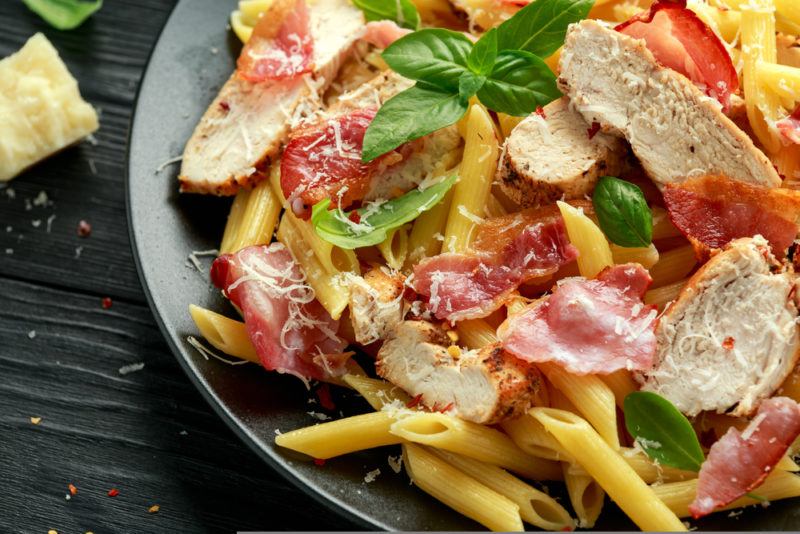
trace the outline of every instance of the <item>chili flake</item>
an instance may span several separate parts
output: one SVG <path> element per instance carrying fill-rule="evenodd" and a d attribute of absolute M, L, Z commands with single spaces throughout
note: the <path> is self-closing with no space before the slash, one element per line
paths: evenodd
<path fill-rule="evenodd" d="M 591 126 L 587 131 L 588 136 L 590 140 L 599 132 L 600 128 L 600 124 L 597 122 L 593 122 Z"/>
<path fill-rule="evenodd" d="M 108 309 L 112 306 L 113 302 L 111 298 L 109 297 L 104 297 L 102 300 L 102 308 L 104 309 Z"/>
<path fill-rule="evenodd" d="M 361 222 L 361 218 L 360 214 L 356 211 L 352 211 L 348 216 L 348 219 L 353 222 L 353 223 L 358 224 Z"/>
<path fill-rule="evenodd" d="M 541 117 L 542 119 L 546 119 L 546 115 L 544 110 L 542 106 L 537 106 L 535 113 Z"/>
<path fill-rule="evenodd" d="M 72 483 L 68 484 L 68 488 L 71 495 L 73 495 L 73 496 L 77 494 L 77 489 Z"/>
<path fill-rule="evenodd" d="M 87 237 L 91 234 L 92 230 L 91 224 L 84 220 L 80 220 L 78 224 L 77 232 L 80 237 Z"/>
<path fill-rule="evenodd" d="M 119 493 L 119 492 L 116 488 L 112 488 L 107 493 L 109 497 L 116 497 Z"/>
<path fill-rule="evenodd" d="M 230 109 L 230 105 L 225 101 L 220 101 L 219 104 L 220 107 L 223 111 L 228 112 Z"/>
<path fill-rule="evenodd" d="M 722 343 L 722 347 L 727 350 L 731 350 L 733 349 L 735 344 L 735 340 L 733 337 L 729 336 L 724 339 Z"/>
<path fill-rule="evenodd" d="M 314 460 L 314 464 L 321 467 L 322 466 L 324 466 L 326 462 L 324 459 L 315 458 Z"/>
<path fill-rule="evenodd" d="M 422 394 L 419 394 L 416 396 L 406 404 L 407 408 L 413 408 L 420 404 L 422 400 Z"/>

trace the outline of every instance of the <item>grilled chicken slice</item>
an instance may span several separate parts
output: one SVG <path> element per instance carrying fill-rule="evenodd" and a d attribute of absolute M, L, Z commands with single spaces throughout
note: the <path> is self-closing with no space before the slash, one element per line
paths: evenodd
<path fill-rule="evenodd" d="M 752 413 L 762 399 L 771 396 L 794 367 L 800 353 L 800 338 L 797 325 L 798 311 L 794 298 L 796 279 L 792 269 L 776 262 L 765 239 L 757 236 L 733 241 L 725 250 L 712 257 L 690 280 L 677 299 L 662 316 L 656 330 L 657 344 L 656 366 L 646 375 L 643 389 L 655 392 L 669 399 L 684 413 L 691 416 L 703 411 L 728 412 L 741 416 Z"/>
<path fill-rule="evenodd" d="M 348 276 L 347 281 L 351 291 L 349 305 L 355 340 L 363 346 L 385 338 L 403 319 L 404 304 L 402 298 L 404 287 L 404 277 L 398 273 L 392 273 L 386 267 L 373 267 L 362 276 L 354 275 Z"/>
<path fill-rule="evenodd" d="M 517 125 L 506 140 L 503 159 L 498 172 L 498 181 L 506 194 L 523 207 L 536 207 L 562 199 L 577 199 L 591 193 L 598 179 L 605 175 L 618 175 L 622 168 L 627 150 L 624 141 L 614 136 L 597 131 L 587 124 L 583 117 L 569 105 L 569 100 L 565 97 L 550 103 L 542 109 L 542 113 L 533 113 Z"/>
<path fill-rule="evenodd" d="M 364 15 L 347 0 L 317 0 L 310 10 L 312 35 L 314 43 L 313 73 L 282 80 L 251 83 L 234 73 L 224 85 L 201 119 L 185 148 L 179 177 L 182 192 L 228 195 L 235 194 L 241 186 L 248 187 L 263 178 L 256 170 L 266 167 L 276 155 L 294 123 L 307 114 L 317 111 L 321 104 L 321 94 L 334 79 L 343 61 L 350 53 L 364 29 Z"/>
<path fill-rule="evenodd" d="M 492 424 L 521 415 L 531 406 L 533 396 L 541 385 L 541 376 L 536 368 L 506 352 L 497 344 L 487 346 L 480 350 L 462 351 L 458 347 L 448 348 L 453 344 L 444 330 L 430 323 L 422 321 L 403 321 L 393 332 L 379 351 L 375 367 L 379 375 L 400 387 L 412 396 L 419 396 L 423 404 L 432 409 L 449 410 L 462 419 L 485 424 Z"/>
<path fill-rule="evenodd" d="M 593 20 L 586 20 L 570 27 L 560 60 L 559 85 L 588 123 L 597 122 L 606 131 L 625 137 L 644 168 L 659 187 L 697 175 L 721 174 L 737 180 L 768 187 L 778 187 L 780 178 L 767 157 L 754 145 L 752 140 L 724 115 L 717 102 L 703 95 L 689 79 L 657 62 L 642 40 L 632 38 L 608 28 Z"/>

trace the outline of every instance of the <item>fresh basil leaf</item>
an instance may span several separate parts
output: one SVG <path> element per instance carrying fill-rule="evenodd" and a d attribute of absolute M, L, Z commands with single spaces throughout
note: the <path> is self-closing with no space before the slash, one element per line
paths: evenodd
<path fill-rule="evenodd" d="M 704 455 L 694 430 L 684 415 L 668 400 L 652 392 L 638 391 L 629 394 L 624 401 L 624 413 L 626 428 L 650 457 L 661 464 L 689 471 L 699 471 L 704 460 Z"/>
<path fill-rule="evenodd" d="M 457 92 L 447 92 L 422 84 L 418 84 L 393 97 L 382 106 L 368 127 L 363 141 L 362 160 L 368 162 L 396 148 L 405 142 L 413 140 L 455 123 L 465 114 L 468 108 L 467 102 L 461 98 Z"/>
<path fill-rule="evenodd" d="M 493 69 L 483 86 L 477 94 L 480 101 L 492 110 L 518 116 L 528 115 L 539 106 L 543 106 L 560 97 L 561 93 L 556 84 L 556 77 L 545 63 L 539 58 L 527 52 L 506 50 L 499 53 Z"/>
<path fill-rule="evenodd" d="M 602 177 L 595 188 L 592 199 L 594 208 L 597 215 L 600 227 L 609 240 L 618 245 L 625 247 L 648 247 L 652 240 L 652 213 L 640 188 L 632 183 L 612 177 Z"/>
<path fill-rule="evenodd" d="M 466 102 L 481 89 L 486 80 L 485 76 L 475 74 L 471 72 L 465 72 L 459 79 L 459 94 L 462 100 Z"/>
<path fill-rule="evenodd" d="M 90 16 L 101 8 L 103 4 L 103 0 L 88 1 L 74 0 L 22 0 L 27 7 L 38 15 L 53 27 L 59 30 L 70 30 L 76 28 Z"/>
<path fill-rule="evenodd" d="M 471 41 L 461 33 L 444 29 L 435 28 L 417 31 L 400 38 L 385 49 L 382 56 L 388 65 L 399 74 L 413 80 L 422 81 L 447 91 L 455 92 L 458 90 L 459 78 L 464 72 L 468 72 L 467 61 L 472 45 Z"/>
<path fill-rule="evenodd" d="M 457 176 L 453 175 L 423 190 L 415 189 L 401 196 L 375 207 L 366 207 L 355 210 L 358 214 L 357 223 L 351 219 L 352 215 L 339 209 L 329 210 L 330 198 L 313 205 L 311 219 L 317 233 L 323 240 L 345 249 L 352 249 L 379 244 L 385 240 L 389 232 L 415 219 L 422 213 L 438 204 L 457 180 Z"/>
<path fill-rule="evenodd" d="M 489 75 L 493 68 L 498 52 L 498 47 L 497 28 L 492 28 L 481 37 L 473 46 L 467 60 L 468 67 L 475 73 L 481 75 Z"/>
<path fill-rule="evenodd" d="M 402 27 L 413 30 L 417 30 L 420 23 L 420 17 L 415 5 L 409 0 L 353 0 L 353 4 L 364 12 L 365 17 L 367 21 L 390 20 L 395 22 Z"/>
<path fill-rule="evenodd" d="M 568 25 L 586 18 L 595 0 L 535 0 L 520 10 L 513 16 L 498 27 L 498 50 L 524 50 L 543 58 L 549 57 L 563 45 Z"/>

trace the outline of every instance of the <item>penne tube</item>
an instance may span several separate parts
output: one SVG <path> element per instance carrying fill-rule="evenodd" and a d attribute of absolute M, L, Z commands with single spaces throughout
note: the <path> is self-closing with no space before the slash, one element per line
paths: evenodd
<path fill-rule="evenodd" d="M 614 264 L 638 263 L 647 269 L 652 268 L 659 260 L 659 254 L 655 246 L 651 244 L 647 247 L 638 247 L 630 248 L 612 244 L 610 246 Z"/>
<path fill-rule="evenodd" d="M 243 211 L 241 204 L 236 202 L 240 199 L 238 194 L 232 206 L 231 215 L 226 226 L 220 251 L 222 253 L 232 253 L 252 245 L 263 245 L 271 242 L 282 207 L 280 202 L 273 193 L 269 182 L 265 180 L 258 184 L 250 193 L 242 197 L 246 199 Z"/>
<path fill-rule="evenodd" d="M 501 468 L 460 455 L 437 449 L 430 449 L 430 451 L 472 478 L 501 495 L 505 496 L 519 506 L 519 513 L 524 521 L 544 530 L 552 531 L 571 530 L 575 525 L 568 511 L 554 499 L 548 495 L 536 489 L 510 474 Z"/>
<path fill-rule="evenodd" d="M 483 319 L 469 319 L 458 322 L 457 329 L 460 341 L 469 349 L 479 349 L 498 341 L 496 330 Z"/>
<path fill-rule="evenodd" d="M 524 415 L 518 418 L 506 420 L 500 423 L 501 428 L 515 443 L 523 451 L 530 455 L 556 461 L 573 462 L 572 458 L 560 444 L 544 427 L 539 421 L 528 415 Z"/>
<path fill-rule="evenodd" d="M 640 389 L 629 371 L 625 370 L 620 370 L 606 375 L 601 375 L 600 378 L 608 387 L 613 393 L 616 404 L 620 409 L 623 409 L 624 399 L 631 393 Z"/>
<path fill-rule="evenodd" d="M 240 189 L 235 196 L 230 209 L 223 234 L 223 238 L 219 247 L 220 254 L 235 252 L 233 249 L 234 243 L 237 239 L 242 223 L 250 194 L 250 190 L 244 189 Z"/>
<path fill-rule="evenodd" d="M 646 484 L 617 452 L 611 448 L 587 422 L 576 414 L 551 408 L 532 408 L 529 413 L 543 424 L 546 428 L 606 492 L 609 496 L 643 531 L 686 531 L 685 527 L 678 517 L 663 503 L 650 487 Z"/>
<path fill-rule="evenodd" d="M 675 300 L 688 282 L 688 278 L 647 291 L 644 300 L 646 304 L 651 304 L 656 305 L 661 311 L 665 308 L 667 304 Z"/>
<path fill-rule="evenodd" d="M 402 438 L 390 432 L 391 427 L 395 422 L 395 417 L 389 413 L 381 411 L 346 418 L 310 426 L 281 434 L 276 437 L 275 442 L 279 446 L 303 453 L 316 459 L 326 459 L 362 450 L 401 443 Z"/>
<path fill-rule="evenodd" d="M 258 364 L 262 364 L 251 342 L 244 323 L 190 303 L 189 309 L 191 316 L 202 336 L 215 348 L 229 355 Z"/>
<path fill-rule="evenodd" d="M 453 188 L 453 195 L 445 229 L 443 249 L 449 252 L 463 253 L 467 251 L 473 239 L 476 225 L 482 218 L 489 195 L 497 164 L 499 150 L 493 122 L 485 108 L 478 104 L 471 106 L 467 116 L 464 155 L 460 168 L 459 180 Z"/>
<path fill-rule="evenodd" d="M 360 265 L 354 250 L 343 249 L 328 242 L 320 238 L 315 231 L 311 222 L 300 219 L 287 211 L 283 217 L 290 219 L 294 227 L 298 232 L 306 248 L 311 249 L 325 271 L 332 276 L 345 272 L 360 273 Z"/>
<path fill-rule="evenodd" d="M 381 253 L 389 267 L 395 270 L 401 270 L 408 256 L 408 226 L 403 226 L 389 232 L 386 239 L 377 245 L 377 247 Z M 355 260 L 355 253 L 353 257 Z"/>
<path fill-rule="evenodd" d="M 559 200 L 557 203 L 564 221 L 570 242 L 579 250 L 577 262 L 581 276 L 588 278 L 594 278 L 605 268 L 614 264 L 611 250 L 605 236 L 598 226 L 588 217 L 584 214 L 582 208 L 576 208 Z"/>
<path fill-rule="evenodd" d="M 502 133 L 505 139 L 510 135 L 512 131 L 524 118 L 516 116 L 508 115 L 504 113 L 497 113 L 498 121 Z"/>
<path fill-rule="evenodd" d="M 578 413 L 583 415 L 614 450 L 619 450 L 620 446 L 617 428 L 616 403 L 614 393 L 597 375 L 576 375 L 569 373 L 559 366 L 550 362 L 537 365 L 545 375 L 550 383 L 562 393 L 575 407 Z"/>
<path fill-rule="evenodd" d="M 691 245 L 687 245 L 662 253 L 660 256 L 659 262 L 649 270 L 650 275 L 653 280 L 651 288 L 655 289 L 663 287 L 685 279 L 695 266 L 697 261 L 694 251 Z"/>
<path fill-rule="evenodd" d="M 304 241 L 302 235 L 293 222 L 296 218 L 287 212 L 282 219 L 278 229 L 277 236 L 278 240 L 288 248 L 305 273 L 307 283 L 314 289 L 316 297 L 322 305 L 334 319 L 339 319 L 349 302 L 349 289 L 341 282 L 338 274 L 333 276 L 323 268 L 317 257 Z"/>
<path fill-rule="evenodd" d="M 453 194 L 451 189 L 441 202 L 429 210 L 422 213 L 413 223 L 408 239 L 408 258 L 406 267 L 410 269 L 422 259 L 438 255 L 441 251 L 445 228 Z"/>
<path fill-rule="evenodd" d="M 504 215 L 508 213 L 502 203 L 495 196 L 490 194 L 488 198 L 487 197 L 487 202 L 484 208 L 484 214 L 487 218 L 498 217 Z"/>
<path fill-rule="evenodd" d="M 348 374 L 343 377 L 343 381 L 361 395 L 371 406 L 374 410 L 380 410 L 385 406 L 395 402 L 399 402 L 405 405 L 411 401 L 410 397 L 401 389 L 393 384 L 384 380 L 372 378 L 365 376 L 359 376 Z"/>
<path fill-rule="evenodd" d="M 690 517 L 688 507 L 696 496 L 697 484 L 697 478 L 684 481 L 667 483 L 651 487 L 660 500 L 676 514 L 681 517 Z M 766 479 L 760 486 L 753 490 L 753 493 L 770 501 L 800 496 L 800 477 L 790 472 L 777 470 L 770 475 Z M 761 501 L 748 497 L 743 497 L 719 510 L 729 510 L 759 503 Z"/>
<path fill-rule="evenodd" d="M 494 531 L 524 531 L 518 507 L 514 502 L 477 481 L 422 446 L 411 444 L 403 444 L 403 462 L 412 481 L 416 486 L 451 508 Z"/>
<path fill-rule="evenodd" d="M 503 467 L 528 478 L 539 480 L 558 480 L 562 478 L 561 470 L 557 463 L 525 454 L 508 436 L 490 427 L 466 421 L 440 413 L 421 412 L 400 417 L 390 430 L 393 434 L 411 442 L 427 445 L 457 453 L 474 459 Z"/>
<path fill-rule="evenodd" d="M 605 492 L 595 480 L 584 470 L 579 466 L 566 463 L 562 465 L 565 483 L 570 501 L 578 519 L 578 525 L 582 528 L 593 528 L 602 510 L 605 498 Z"/>
<path fill-rule="evenodd" d="M 774 93 L 778 96 L 793 102 L 800 101 L 800 68 L 762 61 L 756 62 L 756 74 L 759 80 L 763 83 Z"/>
<path fill-rule="evenodd" d="M 682 237 L 681 233 L 670 220 L 668 212 L 664 209 L 659 207 L 652 207 L 653 224 L 652 235 L 652 240 L 655 241 L 676 237 Z"/>
<path fill-rule="evenodd" d="M 261 14 L 265 12 L 272 4 L 274 0 L 240 0 L 238 3 L 239 10 L 241 13 L 243 22 L 250 26 L 255 26 L 260 18 Z"/>
<path fill-rule="evenodd" d="M 696 472 L 681 470 L 667 466 L 658 465 L 639 449 L 627 448 L 622 448 L 620 452 L 623 458 L 626 462 L 637 474 L 643 481 L 649 484 L 686 480 L 698 477 Z"/>

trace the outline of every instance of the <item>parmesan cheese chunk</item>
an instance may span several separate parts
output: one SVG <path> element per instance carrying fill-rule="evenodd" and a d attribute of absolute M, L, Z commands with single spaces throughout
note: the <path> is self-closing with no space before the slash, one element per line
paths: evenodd
<path fill-rule="evenodd" d="M 30 166 L 96 131 L 99 125 L 95 109 L 81 98 L 77 83 L 59 56 L 57 51 L 43 34 L 37 33 L 16 53 L 0 61 L 0 157 L 0 181 L 8 181 Z"/>

